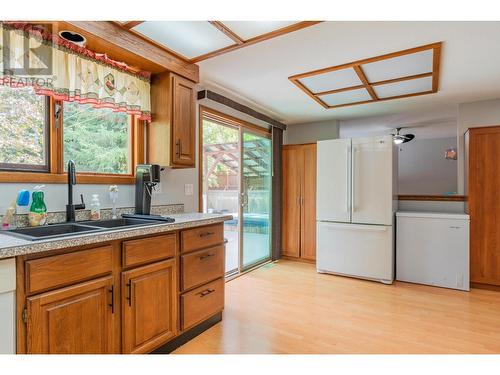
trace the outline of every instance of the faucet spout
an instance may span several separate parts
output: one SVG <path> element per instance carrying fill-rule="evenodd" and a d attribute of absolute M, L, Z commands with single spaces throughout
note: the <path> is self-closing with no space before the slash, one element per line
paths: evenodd
<path fill-rule="evenodd" d="M 75 162 L 72 160 L 70 160 L 67 165 L 68 181 L 68 203 L 66 206 L 66 222 L 75 222 L 75 209 L 85 209 L 85 205 L 83 197 L 83 194 L 80 195 L 81 199 L 81 204 L 73 205 L 73 185 L 76 185 L 76 171 Z"/>

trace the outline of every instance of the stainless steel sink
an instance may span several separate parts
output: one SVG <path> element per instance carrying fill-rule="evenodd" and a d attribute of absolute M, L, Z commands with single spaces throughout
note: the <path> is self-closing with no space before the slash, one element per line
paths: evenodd
<path fill-rule="evenodd" d="M 149 225 L 165 224 L 161 221 L 129 218 L 117 218 L 119 219 L 114 219 L 98 221 L 89 221 L 70 223 L 53 224 L 44 226 L 14 229 L 0 232 L 20 238 L 32 241 L 64 237 L 74 235 L 80 233 L 88 233 L 99 232 L 113 229 L 137 227 Z"/>
<path fill-rule="evenodd" d="M 56 238 L 73 235 L 80 233 L 86 233 L 97 232 L 105 230 L 103 227 L 93 226 L 77 223 L 62 223 L 36 227 L 22 228 L 4 231 L 0 232 L 20 238 L 33 241 L 54 238 Z"/>
<path fill-rule="evenodd" d="M 86 221 L 80 223 L 87 225 L 111 229 L 111 228 L 130 227 L 159 224 L 163 224 L 164 222 L 152 220 L 147 220 L 128 218 L 117 218 L 119 219 L 114 219 L 98 221 Z"/>

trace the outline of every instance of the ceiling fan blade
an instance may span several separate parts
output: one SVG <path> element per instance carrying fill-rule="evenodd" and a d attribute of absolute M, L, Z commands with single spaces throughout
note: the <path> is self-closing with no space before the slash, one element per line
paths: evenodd
<path fill-rule="evenodd" d="M 413 134 L 405 134 L 407 135 L 403 135 L 404 139 L 403 143 L 409 142 L 410 141 L 414 139 L 415 137 L 415 135 Z"/>

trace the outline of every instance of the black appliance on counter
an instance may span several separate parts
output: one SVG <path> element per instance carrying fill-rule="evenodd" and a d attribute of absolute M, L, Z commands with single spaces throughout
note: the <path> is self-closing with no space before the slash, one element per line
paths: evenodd
<path fill-rule="evenodd" d="M 175 222 L 173 218 L 166 217 L 159 215 L 151 215 L 151 200 L 155 186 L 160 182 L 160 172 L 162 168 L 156 164 L 140 164 L 136 166 L 135 183 L 135 214 L 122 214 L 122 217 L 157 220 L 168 222 Z"/>

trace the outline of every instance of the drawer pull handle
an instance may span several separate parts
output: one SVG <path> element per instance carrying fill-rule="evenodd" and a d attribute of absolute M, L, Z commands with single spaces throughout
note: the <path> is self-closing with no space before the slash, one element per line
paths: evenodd
<path fill-rule="evenodd" d="M 210 236 L 215 234 L 215 232 L 203 232 L 199 234 L 199 237 L 203 237 Z"/>
<path fill-rule="evenodd" d="M 199 294 L 201 298 L 202 298 L 216 291 L 214 290 L 216 289 L 207 289 L 205 290 L 200 293 Z"/>
<path fill-rule="evenodd" d="M 109 291 L 111 294 L 111 303 L 107 305 L 111 307 L 111 311 L 113 315 L 114 313 L 114 285 L 112 285 L 110 290 Z"/>
<path fill-rule="evenodd" d="M 202 261 L 209 259 L 211 257 L 215 256 L 215 254 L 213 253 L 209 254 L 211 253 L 207 254 L 206 254 L 199 257 L 199 260 Z"/>
<path fill-rule="evenodd" d="M 128 293 L 126 298 L 128 301 L 128 305 L 130 306 L 132 305 L 131 296 L 131 291 L 132 293 L 131 289 L 132 287 L 131 282 L 127 283 L 126 285 L 128 289 Z"/>

